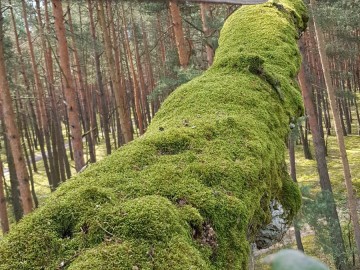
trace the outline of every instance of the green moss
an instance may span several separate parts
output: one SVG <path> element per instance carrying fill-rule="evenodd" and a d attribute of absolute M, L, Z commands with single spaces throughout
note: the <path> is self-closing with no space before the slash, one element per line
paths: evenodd
<path fill-rule="evenodd" d="M 44 206 L 25 218 L 0 244 L 0 269 L 136 269 L 247 269 L 248 243 L 254 237 L 260 227 L 270 220 L 269 202 L 273 199 L 279 199 L 292 216 L 299 207 L 299 192 L 284 172 L 284 139 L 287 135 L 289 119 L 302 112 L 301 98 L 294 78 L 299 68 L 300 56 L 296 42 L 299 29 L 304 27 L 305 10 L 301 0 L 279 1 L 285 9 L 269 3 L 263 5 L 243 7 L 228 19 L 221 34 L 220 43 L 213 66 L 201 76 L 180 87 L 166 100 L 144 136 L 130 143 L 61 186 L 47 201 Z"/>

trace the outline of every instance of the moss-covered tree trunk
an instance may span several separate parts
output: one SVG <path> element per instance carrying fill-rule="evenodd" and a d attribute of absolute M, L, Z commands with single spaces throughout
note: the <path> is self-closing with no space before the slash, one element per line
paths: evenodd
<path fill-rule="evenodd" d="M 59 187 L 43 207 L 24 219 L 0 244 L 1 269 L 176 269 L 248 269 L 249 242 L 254 241 L 259 230 L 271 220 L 270 205 L 274 200 L 280 202 L 291 220 L 300 205 L 299 191 L 288 175 L 284 164 L 285 142 L 291 117 L 296 117 L 303 111 L 299 89 L 295 80 L 300 64 L 300 56 L 296 42 L 306 20 L 305 8 L 301 0 L 281 0 L 276 4 L 271 3 L 241 8 L 228 19 L 222 31 L 213 65 L 207 72 L 179 88 L 166 100 L 143 136 L 127 145 Z"/>

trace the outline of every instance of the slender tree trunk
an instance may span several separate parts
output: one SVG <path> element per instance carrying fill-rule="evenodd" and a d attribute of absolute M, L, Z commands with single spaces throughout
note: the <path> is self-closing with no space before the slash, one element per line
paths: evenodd
<path fill-rule="evenodd" d="M 139 94 L 140 92 L 141 106 L 141 111 L 142 115 L 141 116 L 143 124 L 143 133 L 145 129 L 146 131 L 147 124 L 146 113 L 147 109 L 146 102 L 147 104 L 146 95 L 146 87 L 143 69 L 141 61 L 141 58 L 139 50 L 139 42 L 137 38 L 136 27 L 134 20 L 134 17 L 132 7 L 130 7 L 131 9 L 131 21 L 133 32 L 133 42 L 135 50 L 135 57 L 136 67 L 138 72 L 138 76 L 140 85 Z"/>
<path fill-rule="evenodd" d="M 135 112 L 137 117 L 137 121 L 139 129 L 140 135 L 144 134 L 143 120 L 141 106 L 141 97 L 138 80 L 138 77 L 135 70 L 134 62 L 132 56 L 128 34 L 127 24 L 125 16 L 125 12 L 122 4 L 123 12 L 123 22 L 125 41 L 128 60 L 130 67 L 131 75 L 133 83 L 133 90 L 134 98 Z M 133 35 L 135 34 L 133 31 Z"/>
<path fill-rule="evenodd" d="M 320 134 L 319 130 L 318 119 L 310 87 L 305 75 L 305 64 L 303 60 L 299 75 L 299 81 L 305 106 L 309 121 L 315 152 L 315 156 L 317 163 L 317 168 L 320 180 L 320 184 L 321 190 L 327 195 L 327 213 L 326 217 L 329 225 L 330 235 L 334 250 L 333 255 L 335 262 L 336 268 L 340 270 L 347 270 L 347 260 L 345 247 L 335 201 L 333 197 L 332 188 L 327 165 L 325 145 L 324 141 Z M 301 48 L 303 53 L 303 44 L 301 44 Z"/>
<path fill-rule="evenodd" d="M 94 22 L 93 17 L 93 6 L 91 2 L 91 0 L 88 0 L 89 17 L 90 21 L 90 27 L 92 38 L 92 42 L 94 54 L 95 62 L 96 76 L 99 92 L 102 111 L 101 117 L 103 122 L 104 133 L 107 155 L 111 154 L 110 129 L 109 131 L 109 119 L 108 107 L 106 102 L 105 91 L 103 83 L 101 70 L 100 65 L 100 55 L 97 49 L 96 38 L 96 31 Z"/>
<path fill-rule="evenodd" d="M 23 148 L 22 147 L 24 154 L 28 170 L 31 187 L 33 187 L 33 175 L 32 164 L 29 157 L 24 135 L 25 131 L 26 119 L 24 114 L 24 110 L 19 91 L 16 91 L 15 112 L 15 113 L 17 117 L 17 122 Z M 38 202 L 36 194 L 34 189 L 31 189 L 32 196 L 34 201 L 35 207 L 36 209 L 38 206 Z M 15 84 L 17 83 L 17 79 L 15 79 Z M 36 160 L 35 163 L 36 165 Z"/>
<path fill-rule="evenodd" d="M 153 71 L 152 65 L 150 52 L 149 49 L 149 45 L 146 31 L 144 22 L 142 18 L 141 19 L 142 31 L 144 44 L 146 69 L 147 79 L 147 87 L 146 96 L 150 95 L 153 90 L 155 86 Z M 151 112 L 149 111 L 154 111 L 154 107 L 153 105 L 154 101 L 151 101 L 151 108 L 150 110 L 150 105 L 148 100 L 146 100 L 146 109 L 148 121 L 149 125 L 151 121 Z"/>
<path fill-rule="evenodd" d="M 62 128 L 57 105 L 56 100 L 57 98 L 55 93 L 54 76 L 52 53 L 51 43 L 44 34 L 44 30 L 42 30 L 41 41 L 42 39 L 42 46 L 44 53 L 46 71 L 46 75 L 48 90 L 50 96 L 51 110 L 51 130 L 52 142 L 54 161 L 54 173 L 55 177 L 52 182 L 54 190 L 58 186 L 60 182 L 64 182 L 66 179 L 64 171 L 65 171 L 64 162 L 62 162 L 62 158 L 66 153 L 65 144 L 64 146 L 63 139 Z M 45 26 L 46 31 L 49 36 L 51 30 L 49 14 L 48 9 L 48 1 L 44 0 Z M 38 0 L 36 0 L 36 4 L 38 16 L 39 26 L 41 22 L 40 4 Z M 41 26 L 42 29 L 42 23 Z"/>
<path fill-rule="evenodd" d="M 354 102 L 356 115 L 358 126 L 358 135 L 360 135 L 360 116 L 358 106 L 357 99 L 356 95 L 354 98 Z"/>
<path fill-rule="evenodd" d="M 6 199 L 4 192 L 4 188 L 5 188 L 3 180 L 3 167 L 1 159 L 0 162 L 0 217 L 1 227 L 3 234 L 5 234 L 9 232 L 9 223 L 7 210 Z"/>
<path fill-rule="evenodd" d="M 60 62 L 60 66 L 62 73 L 63 80 L 69 121 L 71 140 L 73 147 L 75 166 L 77 172 L 81 170 L 85 165 L 83 153 L 83 146 L 78 106 L 76 100 L 76 94 L 74 88 L 74 84 L 72 76 L 70 67 L 69 54 L 67 44 L 63 14 L 63 12 L 61 0 L 52 0 L 53 8 L 53 12 L 55 19 L 55 30 L 58 41 L 58 47 Z"/>
<path fill-rule="evenodd" d="M 157 13 L 157 29 L 159 42 L 159 46 L 161 57 L 161 65 L 163 70 L 165 69 L 166 55 L 166 51 L 164 41 L 162 37 L 163 35 L 161 21 L 161 14 L 159 10 Z"/>
<path fill-rule="evenodd" d="M 295 147 L 294 143 L 296 139 L 293 135 L 292 131 L 289 135 L 288 146 L 289 150 L 290 168 L 290 174 L 292 178 L 295 183 L 297 182 L 296 173 L 295 154 Z M 295 237 L 298 250 L 304 252 L 304 249 L 301 238 L 301 232 L 299 226 L 299 222 L 297 218 L 295 216 L 294 221 L 294 225 Z"/>
<path fill-rule="evenodd" d="M 76 77 L 78 84 L 78 91 L 80 99 L 80 108 L 82 108 L 82 113 L 84 120 L 84 128 L 89 147 L 90 159 L 91 164 L 96 162 L 96 157 L 94 141 L 93 134 L 90 123 L 90 114 L 89 101 L 87 98 L 87 92 L 89 91 L 85 86 L 83 77 L 83 73 L 81 69 L 81 64 L 77 48 L 74 32 L 72 21 L 71 14 L 70 6 L 68 5 L 67 11 L 68 17 L 68 24 L 70 27 L 73 54 L 76 67 Z"/>
<path fill-rule="evenodd" d="M 344 178 L 346 186 L 348 199 L 348 204 L 353 225 L 355 239 L 358 255 L 359 260 L 360 258 L 360 228 L 359 221 L 356 204 L 356 200 L 352 184 L 350 168 L 347 156 L 345 144 L 344 137 L 341 126 L 341 120 L 337 109 L 335 96 L 335 90 L 331 83 L 331 78 L 329 70 L 329 65 L 325 50 L 326 46 L 323 34 L 318 27 L 317 20 L 315 16 L 313 20 L 320 57 L 321 62 L 324 74 L 326 88 L 328 93 L 329 99 L 334 121 L 335 126 L 335 130 L 337 139 L 343 167 Z M 311 0 L 311 6 L 313 10 L 317 1 Z"/>
<path fill-rule="evenodd" d="M 2 25 L 3 19 L 0 13 L 0 98 L 2 102 L 3 113 L 4 121 L 6 128 L 6 132 L 10 143 L 10 147 L 14 160 L 16 172 L 19 183 L 20 198 L 23 210 L 25 215 L 29 213 L 33 210 L 33 204 L 29 184 L 29 177 L 24 159 L 21 148 L 21 143 L 18 129 L 16 128 L 15 118 L 10 91 L 7 79 L 7 75 L 5 65 L 4 53 L 3 44 L 3 32 Z"/>
<path fill-rule="evenodd" d="M 170 0 L 169 3 L 170 12 L 172 20 L 176 43 L 177 48 L 179 57 L 179 62 L 181 67 L 186 68 L 189 64 L 189 60 L 188 53 L 186 49 L 184 34 L 184 32 L 182 26 L 182 20 L 180 12 L 180 9 L 178 5 L 178 1 L 176 0 Z"/>
<path fill-rule="evenodd" d="M 47 174 L 49 179 L 49 183 L 52 183 L 55 177 L 52 173 L 54 170 L 54 164 L 52 154 L 52 148 L 50 138 L 49 126 L 45 102 L 45 93 L 43 85 L 40 79 L 40 75 L 38 71 L 38 67 L 36 62 L 32 38 L 28 23 L 27 17 L 26 4 L 25 0 L 22 0 L 23 16 L 25 28 L 27 34 L 28 44 L 35 83 L 35 95 L 36 113 L 40 123 L 39 128 L 39 142 L 42 144 L 46 143 L 46 152 L 44 146 L 39 145 L 45 150 L 42 151 L 43 161 L 49 163 L 49 168 Z M 40 36 L 43 37 L 43 33 L 41 17 L 39 8 L 38 6 L 38 23 L 40 31 Z M 39 7 L 39 0 L 36 0 Z"/>
<path fill-rule="evenodd" d="M 112 45 L 109 31 L 108 30 L 106 22 L 103 4 L 103 0 L 98 2 L 98 15 L 104 38 L 106 58 L 107 58 L 108 64 L 110 71 L 110 76 L 114 87 L 114 91 L 116 102 L 116 106 L 120 120 L 121 127 L 125 143 L 127 143 L 133 139 L 133 135 L 131 129 L 131 124 L 130 113 L 127 108 L 126 97 L 126 93 L 124 88 L 121 84 L 121 79 L 119 75 L 119 71 L 113 67 L 116 67 L 112 50 Z"/>
<path fill-rule="evenodd" d="M 211 30 L 208 25 L 209 3 L 200 3 L 200 10 L 201 14 L 202 26 L 204 33 L 206 42 L 205 46 L 206 48 L 206 52 L 208 64 L 208 66 L 211 66 L 213 62 L 214 54 L 214 50 L 209 42 L 209 38 L 211 34 Z"/>
<path fill-rule="evenodd" d="M 19 183 L 17 179 L 15 166 L 13 158 L 11 152 L 10 148 L 9 141 L 6 136 L 6 134 L 4 134 L 4 141 L 6 152 L 7 161 L 10 179 L 10 184 L 11 188 L 10 192 L 11 196 L 11 202 L 13 207 L 13 211 L 16 222 L 18 222 L 23 216 L 23 212 L 21 204 L 19 188 Z M 6 128 L 3 129 L 6 130 Z"/>
<path fill-rule="evenodd" d="M 311 160 L 313 159 L 311 153 L 310 149 L 309 144 L 306 133 L 307 131 L 304 132 L 304 129 L 302 125 L 300 123 L 299 127 L 301 139 L 302 142 L 304 155 L 305 159 Z M 305 125 L 305 130 L 306 128 L 306 123 Z"/>

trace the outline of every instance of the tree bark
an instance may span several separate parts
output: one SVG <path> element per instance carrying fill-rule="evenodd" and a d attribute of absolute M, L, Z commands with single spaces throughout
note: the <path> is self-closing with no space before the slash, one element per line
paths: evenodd
<path fill-rule="evenodd" d="M 38 66 L 36 62 L 32 38 L 27 18 L 26 4 L 25 0 L 22 0 L 23 18 L 27 35 L 28 44 L 31 61 L 32 69 L 35 82 L 35 91 L 34 91 L 36 99 L 35 100 L 36 117 L 35 121 L 39 121 L 39 142 L 41 149 L 42 157 L 47 175 L 50 186 L 53 191 L 53 181 L 55 177 L 52 173 L 53 173 L 54 169 L 54 164 L 52 154 L 52 149 L 51 145 L 48 119 L 45 104 L 45 93 L 43 85 L 40 79 L 40 75 L 38 71 Z M 40 33 L 41 39 L 43 36 L 41 17 L 39 15 L 40 11 L 38 9 L 38 22 Z M 14 22 L 14 28 L 16 33 L 15 19 Z M 46 152 L 44 143 L 46 143 L 47 152 Z M 28 79 L 24 78 L 25 83 Z M 24 77 L 26 76 L 24 72 L 23 75 Z M 17 50 L 21 52 L 20 48 Z M 17 36 L 16 38 L 18 43 Z"/>
<path fill-rule="evenodd" d="M 345 247 L 335 201 L 333 197 L 332 188 L 327 165 L 325 145 L 324 141 L 320 134 L 319 130 L 318 119 L 312 95 L 311 89 L 306 79 L 305 72 L 305 62 L 303 61 L 298 77 L 307 114 L 312 135 L 315 152 L 315 156 L 317 163 L 317 168 L 320 180 L 320 186 L 322 191 L 328 196 L 327 203 L 328 203 L 327 207 L 328 215 L 326 216 L 329 227 L 331 239 L 334 248 L 336 248 L 333 254 L 335 262 L 336 268 L 340 270 L 347 270 L 347 264 L 346 251 Z M 303 48 L 303 44 L 300 44 L 303 54 L 304 54 Z"/>
<path fill-rule="evenodd" d="M 288 143 L 289 152 L 290 168 L 290 175 L 292 179 L 295 183 L 297 183 L 296 170 L 295 149 L 295 145 L 294 145 L 296 138 L 294 138 L 292 131 L 290 131 Z M 295 216 L 294 221 L 294 225 L 295 237 L 298 250 L 304 252 L 304 249 L 301 238 L 301 232 L 298 223 L 299 222 L 297 218 Z"/>
<path fill-rule="evenodd" d="M 83 148 L 82 135 L 79 116 L 79 109 L 76 100 L 76 95 L 74 87 L 74 83 L 70 67 L 69 54 L 67 44 L 64 21 L 62 5 L 61 0 L 52 0 L 53 8 L 53 14 L 55 18 L 55 30 L 58 41 L 58 49 L 60 61 L 60 65 L 64 86 L 65 99 L 66 99 L 70 130 L 71 138 L 71 142 L 73 147 L 75 166 L 77 172 L 81 170 L 85 165 L 83 153 Z"/>
<path fill-rule="evenodd" d="M 3 167 L 1 159 L 0 162 L 0 217 L 1 227 L 3 234 L 6 234 L 9 230 L 9 223 L 7 209 L 6 202 L 6 198 L 4 193 L 4 189 L 3 174 Z"/>
<path fill-rule="evenodd" d="M 139 87 L 138 77 L 136 71 L 135 72 L 135 67 L 131 52 L 126 19 L 125 17 L 125 13 L 123 4 L 122 3 L 123 17 L 123 26 L 125 39 L 126 49 L 126 53 L 128 60 L 129 65 L 130 63 L 130 68 L 133 85 L 134 100 L 135 110 L 140 135 L 144 134 L 143 120 L 141 106 L 141 95 Z M 135 34 L 133 31 L 133 35 Z"/>
<path fill-rule="evenodd" d="M 88 97 L 87 93 L 89 90 L 85 85 L 83 77 L 83 73 L 81 67 L 81 63 L 78 52 L 75 37 L 72 21 L 71 14 L 70 6 L 68 5 L 67 9 L 68 17 L 68 23 L 70 27 L 71 37 L 72 44 L 73 58 L 75 62 L 76 70 L 75 68 L 76 77 L 78 84 L 78 91 L 80 99 L 80 107 L 83 113 L 82 113 L 84 120 L 84 133 L 87 134 L 86 138 L 88 143 L 90 156 L 90 162 L 95 164 L 96 160 L 96 154 L 95 149 L 94 138 L 92 128 L 90 124 L 90 109 Z"/>
<path fill-rule="evenodd" d="M 53 61 L 52 56 L 52 51 L 51 44 L 44 34 L 42 37 L 42 46 L 44 51 L 44 55 L 45 61 L 47 83 L 51 106 L 52 108 L 51 119 L 52 133 L 51 131 L 52 138 L 55 169 L 55 179 L 52 181 L 54 189 L 58 186 L 59 182 L 63 182 L 66 180 L 65 171 L 65 163 L 63 157 L 66 157 L 66 150 L 63 137 L 61 123 L 58 111 L 57 103 L 56 101 L 57 97 L 55 92 L 54 79 Z M 44 0 L 45 28 L 48 35 L 51 31 L 49 14 L 48 9 L 48 0 Z M 41 22 L 40 9 L 40 3 L 36 2 L 37 5 L 38 17 Z"/>
<path fill-rule="evenodd" d="M 15 163 L 16 174 L 19 182 L 19 187 L 21 204 L 25 215 L 33 211 L 33 204 L 29 184 L 29 177 L 24 158 L 22 153 L 19 132 L 16 126 L 15 118 L 9 86 L 7 79 L 7 75 L 5 65 L 4 53 L 3 44 L 3 31 L 2 27 L 3 19 L 0 13 L 0 98 L 2 102 L 3 113 L 4 121 L 6 128 L 6 133 L 10 143 L 10 147 Z"/>
<path fill-rule="evenodd" d="M 211 30 L 208 25 L 208 21 L 209 5 L 208 3 L 201 3 L 200 6 L 201 17 L 203 30 L 204 32 L 206 42 L 205 46 L 206 48 L 206 52 L 208 64 L 208 66 L 211 66 L 213 62 L 214 54 L 214 50 L 211 45 L 208 41 L 209 36 L 210 38 Z"/>
<path fill-rule="evenodd" d="M 336 99 L 335 90 L 332 85 L 331 80 L 329 69 L 329 65 L 327 57 L 325 50 L 326 46 L 325 41 L 323 34 L 319 28 L 316 17 L 314 15 L 313 20 L 314 26 L 322 67 L 324 74 L 326 88 L 328 93 L 329 99 L 334 121 L 337 140 L 341 157 L 343 168 L 344 178 L 347 191 L 348 203 L 349 208 L 353 226 L 356 245 L 359 259 L 360 259 L 360 228 L 359 221 L 356 204 L 356 200 L 352 184 L 350 168 L 347 156 L 343 133 L 341 125 L 341 119 L 340 119 L 336 103 Z M 313 11 L 316 4 L 316 0 L 310 0 Z"/>
<path fill-rule="evenodd" d="M 111 155 L 110 129 L 109 128 L 109 116 L 108 109 L 106 101 L 105 91 L 103 83 L 101 70 L 100 63 L 100 55 L 97 49 L 96 38 L 96 31 L 93 16 L 93 6 L 90 0 L 88 0 L 89 17 L 90 23 L 90 27 L 92 38 L 92 43 L 94 54 L 95 63 L 96 77 L 97 82 L 98 86 L 101 105 L 102 111 L 101 117 L 103 122 L 104 135 L 105 139 L 106 149 L 107 155 Z"/>
<path fill-rule="evenodd" d="M 188 54 L 185 43 L 184 31 L 183 31 L 181 14 L 180 13 L 180 9 L 178 5 L 178 1 L 176 0 L 170 0 L 169 3 L 169 7 L 173 25 L 173 27 L 175 35 L 175 39 L 178 53 L 180 66 L 183 68 L 187 68 L 189 64 L 189 59 Z"/>
<path fill-rule="evenodd" d="M 104 0 L 98 1 L 98 16 L 99 20 L 102 30 L 104 39 L 106 56 L 110 72 L 110 76 L 114 87 L 114 91 L 116 102 L 116 106 L 120 120 L 121 127 L 125 143 L 127 143 L 133 140 L 133 135 L 131 129 L 131 124 L 130 113 L 127 107 L 126 98 L 126 93 L 124 88 L 121 84 L 121 79 L 119 74 L 119 70 L 116 69 L 114 58 L 112 50 L 112 45 L 109 31 L 108 30 L 106 22 L 103 4 Z"/>

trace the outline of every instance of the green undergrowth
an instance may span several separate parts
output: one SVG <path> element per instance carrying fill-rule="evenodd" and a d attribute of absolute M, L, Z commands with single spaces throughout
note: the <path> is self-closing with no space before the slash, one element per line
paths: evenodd
<path fill-rule="evenodd" d="M 346 197 L 346 191 L 343 173 L 343 169 L 336 139 L 333 132 L 332 136 L 327 137 L 327 148 L 328 153 L 327 160 L 331 183 L 332 181 L 333 191 L 337 200 L 346 204 L 344 200 Z M 312 194 L 320 191 L 318 175 L 315 160 L 306 160 L 302 152 L 301 153 L 302 146 L 298 146 L 296 157 L 296 165 L 298 180 L 302 186 L 310 186 L 312 189 Z M 352 178 L 353 186 L 358 194 L 360 191 L 360 168 L 358 164 L 360 163 L 360 137 L 357 135 L 349 135 L 345 137 L 345 142 Z M 311 134 L 310 136 L 310 142 L 311 140 Z"/>
<path fill-rule="evenodd" d="M 308 256 L 312 257 L 319 260 L 329 267 L 331 270 L 336 268 L 335 267 L 330 256 L 324 254 L 317 244 L 315 244 L 315 239 L 314 235 L 308 235 L 302 237 L 302 242 L 305 250 L 305 254 Z M 282 246 L 278 248 L 270 250 L 270 251 L 262 254 L 256 258 L 255 267 L 256 270 L 271 270 L 271 268 L 268 264 L 264 263 L 264 259 L 268 256 L 272 254 L 275 254 L 281 250 L 288 249 L 292 249 L 296 250 L 297 248 L 295 243 L 289 243 L 287 244 Z"/>
<path fill-rule="evenodd" d="M 302 113 L 301 99 L 295 79 L 300 62 L 300 57 L 296 41 L 299 36 L 299 29 L 304 27 L 305 10 L 301 0 L 285 1 L 276 4 L 270 3 L 242 8 L 229 18 L 222 31 L 214 65 L 201 76 L 178 88 L 165 102 L 145 134 L 62 185 L 51 195 L 43 206 L 23 219 L 0 244 L 0 269 L 247 269 L 248 257 L 248 242 L 253 240 L 259 228 L 270 221 L 269 201 L 276 199 L 282 202 L 290 220 L 301 204 L 299 192 L 288 176 L 284 160 L 285 139 L 287 135 L 289 119 Z"/>

